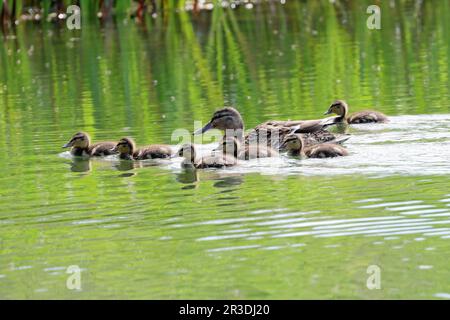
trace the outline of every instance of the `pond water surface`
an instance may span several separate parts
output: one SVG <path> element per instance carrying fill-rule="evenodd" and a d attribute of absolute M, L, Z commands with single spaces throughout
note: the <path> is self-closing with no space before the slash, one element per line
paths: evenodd
<path fill-rule="evenodd" d="M 450 5 L 447 1 L 399 4 L 383 2 L 382 30 L 368 30 L 364 3 L 354 1 L 349 6 L 297 1 L 291 3 L 255 6 L 253 10 L 216 10 L 193 17 L 188 13 L 170 12 L 166 16 L 138 25 L 128 20 L 108 24 L 84 23 L 80 31 L 68 31 L 64 26 L 21 24 L 0 43 L 0 298 L 68 299 L 97 298 L 220 298 L 224 299 L 361 298 L 450 298 L 450 207 Z M 265 159 L 250 161 L 234 168 L 186 173 L 179 168 L 180 159 L 131 163 L 113 158 L 86 160 L 73 159 L 60 147 L 78 130 L 88 131 L 95 141 L 133 137 L 138 144 L 167 143 L 177 147 L 171 132 L 182 127 L 192 132 L 195 121 L 207 122 L 214 110 L 229 104 L 240 110 L 248 129 L 269 119 L 313 119 L 322 117 L 330 103 L 337 98 L 348 100 L 352 111 L 374 107 L 390 116 L 389 124 L 352 126 L 349 130 L 351 137 L 346 143 L 350 156 L 337 159 Z M 82 290 L 67 290 L 68 266 L 80 266 Z M 369 290 L 366 285 L 371 264 L 381 269 L 381 289 Z M 202 150 L 212 149 L 212 133 L 206 136 Z"/>

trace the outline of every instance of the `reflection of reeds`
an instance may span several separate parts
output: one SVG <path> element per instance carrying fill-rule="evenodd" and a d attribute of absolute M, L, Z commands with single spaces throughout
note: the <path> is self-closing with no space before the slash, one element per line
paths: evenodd
<path fill-rule="evenodd" d="M 425 3 L 418 18 L 422 27 L 416 28 L 416 22 L 408 20 L 407 10 L 400 5 L 390 16 L 385 15 L 382 30 L 374 32 L 365 27 L 367 16 L 359 14 L 364 5 L 349 8 L 311 2 L 294 2 L 287 7 L 277 5 L 269 11 L 266 6 L 258 10 L 234 11 L 217 7 L 209 14 L 194 15 L 169 9 L 178 4 L 173 1 L 164 3 L 168 14 L 163 18 L 137 25 L 119 23 L 108 26 L 111 31 L 99 36 L 97 23 L 86 23 L 82 31 L 65 32 L 44 24 L 44 32 L 30 24 L 17 27 L 16 40 L 0 42 L 0 87 L 7 85 L 2 94 L 0 130 L 5 130 L 9 121 L 32 118 L 38 122 L 53 123 L 59 129 L 77 126 L 87 129 L 139 128 L 137 133 L 144 142 L 159 140 L 161 131 L 180 126 L 192 129 L 192 119 L 206 119 L 213 110 L 223 105 L 234 105 L 243 111 L 249 126 L 265 120 L 267 114 L 302 118 L 306 115 L 320 116 L 316 109 L 339 97 L 353 101 L 362 101 L 366 106 L 390 104 L 388 100 L 397 95 L 419 100 L 409 106 L 411 112 L 427 112 L 431 106 L 447 105 L 448 90 L 449 64 L 448 30 L 442 27 L 448 24 L 448 5 L 441 4 L 441 10 Z M 38 100 L 31 92 L 30 88 L 38 88 L 42 93 Z M 46 74 L 51 79 L 42 80 L 41 74 Z M 348 23 L 342 23 L 341 18 L 346 17 Z M 323 15 L 323 21 L 314 18 Z M 14 96 L 25 97 L 18 100 Z M 434 104 L 424 103 L 431 100 Z"/>
<path fill-rule="evenodd" d="M 159 14 L 165 16 L 170 11 L 174 9 L 192 10 L 196 15 L 203 9 L 207 8 L 214 3 L 216 8 L 220 8 L 220 1 L 211 1 L 205 6 L 200 4 L 199 0 L 79 0 L 75 1 L 71 0 L 43 0 L 38 2 L 31 0 L 0 0 L 0 13 L 2 17 L 3 24 L 9 24 L 11 21 L 20 20 L 23 15 L 24 20 L 47 21 L 51 21 L 57 19 L 64 19 L 64 17 L 59 17 L 58 14 L 65 12 L 67 7 L 74 4 L 80 5 L 83 18 L 88 20 L 97 19 L 107 20 L 113 16 L 120 17 L 125 16 L 135 18 L 139 21 L 144 21 L 147 16 L 155 17 Z M 231 0 L 230 3 L 234 2 L 236 6 L 241 5 L 241 2 Z M 31 8 L 33 12 L 40 14 L 31 13 L 27 10 Z"/>

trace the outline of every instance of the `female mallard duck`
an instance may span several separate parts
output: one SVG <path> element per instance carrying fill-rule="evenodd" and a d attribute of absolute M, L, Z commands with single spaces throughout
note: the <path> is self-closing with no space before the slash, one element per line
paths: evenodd
<path fill-rule="evenodd" d="M 302 137 L 297 134 L 290 134 L 285 137 L 281 146 L 282 150 L 287 150 L 289 155 L 294 156 L 305 156 L 309 158 L 322 158 L 344 156 L 349 155 L 346 149 L 339 145 L 330 143 L 325 143 L 312 146 L 308 147 L 304 147 L 304 143 Z"/>
<path fill-rule="evenodd" d="M 233 166 L 237 164 L 237 160 L 235 157 L 222 153 L 209 156 L 205 156 L 200 158 L 197 157 L 196 152 L 194 145 L 187 143 L 182 146 L 178 151 L 178 155 L 184 158 L 183 162 L 181 163 L 181 167 L 187 169 L 219 168 Z"/>
<path fill-rule="evenodd" d="M 259 125 L 252 129 L 250 133 L 244 137 L 244 123 L 240 114 L 236 109 L 230 107 L 226 107 L 215 112 L 209 122 L 202 128 L 193 133 L 196 134 L 201 134 L 211 129 L 218 129 L 224 131 L 226 136 L 234 136 L 240 141 L 244 141 L 245 145 L 262 143 L 276 147 L 278 147 L 284 136 L 293 132 L 305 134 L 306 143 L 311 144 L 325 142 L 333 140 L 337 137 L 325 130 L 325 128 L 336 123 L 335 117 L 317 120 L 295 121 L 268 121 Z"/>
<path fill-rule="evenodd" d="M 72 136 L 69 142 L 64 145 L 63 148 L 71 148 L 71 154 L 75 156 L 105 156 L 118 153 L 112 150 L 116 144 L 115 142 L 99 142 L 91 145 L 91 140 L 88 134 L 84 132 L 78 132 Z"/>
<path fill-rule="evenodd" d="M 367 123 L 385 123 L 389 121 L 387 116 L 380 112 L 372 110 L 366 110 L 357 112 L 347 116 L 349 107 L 345 101 L 341 100 L 337 100 L 332 103 L 328 110 L 323 114 L 327 115 L 333 113 L 338 115 L 337 120 L 340 123 L 354 124 Z"/>
<path fill-rule="evenodd" d="M 223 153 L 234 157 L 235 158 L 243 160 L 247 160 L 259 158 L 274 157 L 279 156 L 279 153 L 272 148 L 260 144 L 254 145 L 248 145 L 241 146 L 241 144 L 237 138 L 229 136 L 224 138 L 215 151 L 219 151 Z"/>
<path fill-rule="evenodd" d="M 113 151 L 118 152 L 121 159 L 128 160 L 141 160 L 159 158 L 170 158 L 173 153 L 172 148 L 168 145 L 158 145 L 160 144 L 151 145 L 137 149 L 134 140 L 130 138 L 123 138 L 114 146 Z"/>

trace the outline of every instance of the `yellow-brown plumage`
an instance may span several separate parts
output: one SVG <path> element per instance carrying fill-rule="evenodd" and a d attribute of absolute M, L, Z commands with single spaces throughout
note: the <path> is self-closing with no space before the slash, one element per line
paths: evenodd
<path fill-rule="evenodd" d="M 224 131 L 224 137 L 234 136 L 246 145 L 253 145 L 258 144 L 278 148 L 285 135 L 295 132 L 304 134 L 305 143 L 311 144 L 320 143 L 333 140 L 337 137 L 325 130 L 325 128 L 336 123 L 336 117 L 316 120 L 294 121 L 279 121 L 271 120 L 258 125 L 244 137 L 244 123 L 240 114 L 235 108 L 227 107 L 216 111 L 208 123 L 202 128 L 193 134 L 203 133 L 211 129 L 218 129 Z"/>
<path fill-rule="evenodd" d="M 114 146 L 114 150 L 118 152 L 121 159 L 132 160 L 140 160 L 160 158 L 170 158 L 173 153 L 172 149 L 169 145 L 157 144 L 147 146 L 139 148 L 137 148 L 133 139 L 129 138 L 123 138 Z"/>
<path fill-rule="evenodd" d="M 329 143 L 325 143 L 312 146 L 305 148 L 303 140 L 301 136 L 297 134 L 290 134 L 285 137 L 281 146 L 282 150 L 287 150 L 289 155 L 294 156 L 305 156 L 309 158 L 324 158 L 333 157 L 344 156 L 348 155 L 348 151 L 340 145 Z"/>
<path fill-rule="evenodd" d="M 232 156 L 223 153 L 206 156 L 200 157 L 202 158 L 197 157 L 196 152 L 194 145 L 189 143 L 184 145 L 178 150 L 178 155 L 184 158 L 184 159 L 181 165 L 183 169 L 193 169 L 216 168 L 221 168 L 233 166 L 237 164 L 237 159 Z"/>
<path fill-rule="evenodd" d="M 219 145 L 215 151 L 219 151 L 223 153 L 234 157 L 238 159 L 246 160 L 258 158 L 275 157 L 279 156 L 278 152 L 272 148 L 261 144 L 251 144 L 253 145 L 246 144 L 242 146 L 238 139 L 234 137 L 225 137 Z"/>
<path fill-rule="evenodd" d="M 88 134 L 84 132 L 78 132 L 73 135 L 69 142 L 64 145 L 63 148 L 71 148 L 71 154 L 75 156 L 104 156 L 111 155 L 117 153 L 117 152 L 112 151 L 117 142 L 108 141 L 102 142 L 98 142 L 94 144 L 91 144 L 91 140 Z"/>
<path fill-rule="evenodd" d="M 387 116 L 380 112 L 373 110 L 367 110 L 356 112 L 352 114 L 348 115 L 348 111 L 349 109 L 348 105 L 345 101 L 341 100 L 337 100 L 333 102 L 325 114 L 329 114 L 334 113 L 338 115 L 338 121 L 341 123 L 351 124 L 370 123 L 385 123 L 389 121 Z"/>

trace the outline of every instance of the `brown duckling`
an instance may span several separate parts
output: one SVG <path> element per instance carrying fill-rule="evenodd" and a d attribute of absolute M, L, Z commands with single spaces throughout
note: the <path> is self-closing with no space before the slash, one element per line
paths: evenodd
<path fill-rule="evenodd" d="M 348 111 L 349 109 L 348 105 L 345 101 L 341 100 L 335 100 L 331 105 L 328 110 L 323 114 L 327 115 L 333 113 L 338 115 L 338 121 L 341 123 L 353 124 L 368 123 L 385 123 L 389 121 L 387 116 L 380 112 L 372 110 L 367 110 L 361 111 L 348 115 Z"/>
<path fill-rule="evenodd" d="M 160 158 L 170 158 L 173 153 L 172 148 L 168 145 L 163 145 L 159 144 L 151 145 L 137 149 L 134 140 L 130 138 L 123 138 L 113 147 L 113 151 L 118 152 L 121 159 L 128 160 L 140 160 Z"/>
<path fill-rule="evenodd" d="M 278 152 L 272 148 L 261 144 L 256 144 L 246 145 L 242 146 L 238 139 L 234 137 L 225 137 L 219 145 L 214 151 L 219 151 L 225 154 L 231 155 L 235 158 L 245 160 L 255 159 L 258 158 L 275 157 L 280 156 Z"/>
<path fill-rule="evenodd" d="M 99 142 L 91 145 L 91 140 L 88 134 L 84 132 L 78 132 L 73 135 L 69 142 L 64 145 L 63 148 L 71 148 L 71 154 L 75 156 L 103 156 L 112 155 L 118 152 L 112 150 L 116 144 L 116 142 L 109 142 L 111 141 L 103 142 Z"/>
<path fill-rule="evenodd" d="M 225 154 L 221 153 L 216 155 L 206 156 L 199 158 L 197 157 L 196 152 L 194 145 L 189 143 L 182 145 L 177 154 L 185 159 L 183 161 L 180 166 L 185 169 L 192 169 L 215 168 L 222 168 L 237 165 L 237 159 L 232 156 Z"/>
<path fill-rule="evenodd" d="M 227 107 L 216 111 L 208 123 L 202 128 L 193 133 L 196 134 L 201 134 L 211 129 L 218 129 L 224 131 L 226 136 L 233 136 L 239 139 L 239 141 L 244 141 L 245 145 L 256 143 L 278 147 L 285 136 L 293 132 L 306 134 L 308 139 L 308 143 L 318 143 L 335 139 L 334 135 L 324 129 L 336 123 L 336 117 L 327 118 L 327 119 L 299 121 L 268 121 L 261 124 L 252 129 L 248 135 L 244 136 L 244 123 L 240 114 L 235 108 Z"/>
<path fill-rule="evenodd" d="M 344 156 L 348 155 L 348 151 L 340 145 L 329 143 L 325 143 L 312 146 L 308 147 L 304 147 L 304 143 L 302 137 L 297 134 L 290 134 L 285 137 L 281 146 L 282 149 L 287 150 L 290 156 L 305 156 L 309 158 L 322 158 Z"/>

